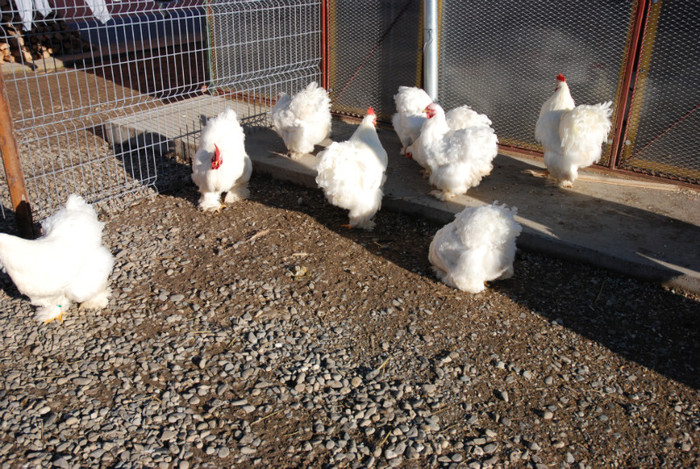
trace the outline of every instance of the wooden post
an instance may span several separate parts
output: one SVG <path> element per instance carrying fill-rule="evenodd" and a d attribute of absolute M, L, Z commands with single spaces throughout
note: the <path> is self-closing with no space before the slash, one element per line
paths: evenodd
<path fill-rule="evenodd" d="M 29 239 L 33 239 L 33 223 L 31 209 L 18 153 L 17 143 L 13 131 L 13 123 L 8 101 L 4 78 L 0 72 L 0 149 L 16 221 L 17 226 L 20 236 Z"/>

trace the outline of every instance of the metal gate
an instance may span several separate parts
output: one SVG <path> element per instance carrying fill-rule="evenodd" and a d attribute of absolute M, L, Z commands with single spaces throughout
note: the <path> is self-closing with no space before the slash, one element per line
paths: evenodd
<path fill-rule="evenodd" d="M 245 2 L 186 0 L 167 2 L 140 1 L 124 2 L 107 0 L 102 8 L 91 9 L 84 1 L 52 1 L 50 11 L 35 11 L 23 17 L 14 6 L 3 10 L 3 27 L 0 41 L 3 75 L 28 197 L 36 219 L 44 218 L 65 202 L 69 193 L 78 192 L 90 201 L 119 206 L 170 183 L 173 176 L 180 183 L 182 172 L 175 165 L 187 164 L 204 121 L 229 106 L 235 108 L 244 126 L 268 125 L 267 113 L 271 99 L 280 91 L 293 92 L 321 76 L 321 1 L 254 0 Z M 0 200 L 5 210 L 12 207 L 7 186 L 0 184 Z"/>
<path fill-rule="evenodd" d="M 622 140 L 622 150 L 618 167 L 700 184 L 700 158 L 697 153 L 700 131 L 700 3 L 691 1 L 679 2 L 652 2 L 649 12 L 640 52 L 639 67 L 629 112 L 629 122 Z"/>

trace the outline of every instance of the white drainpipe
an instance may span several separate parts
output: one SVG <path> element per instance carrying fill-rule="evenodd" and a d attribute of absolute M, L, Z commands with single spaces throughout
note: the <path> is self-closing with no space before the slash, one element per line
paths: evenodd
<path fill-rule="evenodd" d="M 424 88 L 428 95 L 435 101 L 437 101 L 438 95 L 438 0 L 423 0 L 424 26 L 424 42 L 423 47 L 424 69 Z"/>

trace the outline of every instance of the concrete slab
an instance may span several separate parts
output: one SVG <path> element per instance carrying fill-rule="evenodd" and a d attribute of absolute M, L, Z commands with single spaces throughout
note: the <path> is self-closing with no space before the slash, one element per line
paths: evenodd
<path fill-rule="evenodd" d="M 429 195 L 431 188 L 422 176 L 416 163 L 401 156 L 399 140 L 391 128 L 380 128 L 378 134 L 390 157 L 382 209 L 394 210 L 427 218 L 442 223 L 447 223 L 466 206 L 478 206 L 496 201 L 518 208 L 517 220 L 524 227 L 518 242 L 519 248 L 537 251 L 562 258 L 596 265 L 628 275 L 665 283 L 700 293 L 700 192 L 660 182 L 636 181 L 603 175 L 598 171 L 585 170 L 573 189 L 561 189 L 532 174 L 544 170 L 541 161 L 499 153 L 494 163 L 494 170 L 476 188 L 448 203 L 440 201 Z M 246 148 L 254 163 L 254 171 L 310 187 L 315 187 L 315 155 L 304 155 L 298 161 L 285 157 L 286 150 L 281 139 L 270 128 L 256 128 L 246 136 Z M 153 133 L 165 136 L 165 143 L 190 155 L 198 140 L 182 129 L 183 118 L 194 125 L 202 114 L 215 115 L 226 101 L 221 98 L 201 97 L 202 101 L 175 103 L 179 108 L 160 112 L 164 115 L 174 115 L 178 123 L 172 130 L 154 129 L 155 116 L 139 116 L 111 124 L 132 137 Z M 334 120 L 332 141 L 342 141 L 350 137 L 357 125 Z"/>
<path fill-rule="evenodd" d="M 0 65 L 0 69 L 3 75 L 22 76 L 26 75 L 28 73 L 48 73 L 63 69 L 64 65 L 63 61 L 59 59 L 51 57 L 52 58 L 38 59 L 34 61 L 21 63 L 22 62 L 3 63 Z"/>
<path fill-rule="evenodd" d="M 149 148 L 159 154 L 165 154 L 172 151 L 179 155 L 187 155 L 190 148 L 196 148 L 200 131 L 208 119 L 214 117 L 229 107 L 235 109 L 242 123 L 258 120 L 260 116 L 268 112 L 268 108 L 259 104 L 236 101 L 209 95 L 202 95 L 197 97 L 164 105 L 157 103 L 143 104 L 150 107 L 140 112 L 113 119 L 105 124 L 105 135 L 108 142 L 114 146 L 140 148 Z"/>

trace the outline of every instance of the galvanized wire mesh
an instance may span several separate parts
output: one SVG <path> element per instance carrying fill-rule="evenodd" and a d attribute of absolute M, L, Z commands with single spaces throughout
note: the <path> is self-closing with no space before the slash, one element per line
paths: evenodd
<path fill-rule="evenodd" d="M 5 27 L 3 38 L 12 45 L 16 63 L 4 65 L 5 78 L 25 180 L 35 217 L 41 219 L 61 205 L 70 193 L 78 192 L 91 201 L 102 201 L 114 198 L 128 199 L 127 194 L 143 195 L 154 186 L 159 175 L 157 158 L 163 153 L 162 141 L 158 138 L 133 140 L 112 131 L 111 123 L 123 117 L 162 107 L 172 100 L 183 99 L 199 91 L 206 77 L 202 37 L 203 11 L 197 2 L 177 2 L 162 10 L 152 2 L 111 3 L 109 9 L 98 13 L 99 19 L 83 4 L 56 1 L 52 12 L 48 16 L 36 15 L 29 30 L 15 10 L 10 12 L 13 27 Z M 4 196 L 3 205 L 9 204 Z"/>
<path fill-rule="evenodd" d="M 639 75 L 632 100 L 628 130 L 620 167 L 675 178 L 700 184 L 700 159 L 697 148 L 700 129 L 700 2 L 660 2 L 653 5 L 650 12 L 640 60 Z"/>
<path fill-rule="evenodd" d="M 534 129 L 541 105 L 554 91 L 556 74 L 565 74 L 577 104 L 589 104 L 616 99 L 620 74 L 626 55 L 626 46 L 636 1 L 620 1 L 598 0 L 585 2 L 500 0 L 495 2 L 443 2 L 440 47 L 439 99 L 446 108 L 467 104 L 491 118 L 500 142 L 527 149 L 540 149 L 534 139 Z"/>
<path fill-rule="evenodd" d="M 103 201 L 117 207 L 151 192 L 177 173 L 176 180 L 180 182 L 183 168 L 197 143 L 199 132 L 205 120 L 229 106 L 235 108 L 244 125 L 265 124 L 270 96 L 320 77 L 320 1 L 258 1 L 230 2 L 202 0 L 105 2 L 105 9 L 92 11 L 85 2 L 54 1 L 50 13 L 34 12 L 29 25 L 13 6 L 3 12 L 0 51 L 9 50 L 3 69 L 24 174 L 35 219 L 42 219 L 64 203 L 69 193 L 78 192 L 91 202 Z M 7 185 L 0 184 L 0 199 L 4 208 L 10 207 Z M 178 158 L 163 158 L 178 153 Z"/>
<path fill-rule="evenodd" d="M 296 1 L 269 0 L 244 2 L 208 1 L 208 15 L 210 36 L 211 78 L 210 89 L 214 93 L 232 96 L 249 104 L 248 115 L 251 123 L 268 124 L 269 105 L 275 101 L 279 92 L 295 93 L 312 81 L 320 82 L 321 52 L 321 1 Z"/>
<path fill-rule="evenodd" d="M 387 120 L 395 110 L 393 98 L 400 85 L 414 86 L 420 82 L 420 60 L 421 54 L 420 22 L 421 2 L 415 0 L 363 1 L 349 0 L 331 0 L 330 5 L 330 65 L 329 87 L 334 111 L 354 115 L 364 115 L 368 106 L 373 106 L 380 118 Z"/>

